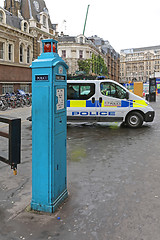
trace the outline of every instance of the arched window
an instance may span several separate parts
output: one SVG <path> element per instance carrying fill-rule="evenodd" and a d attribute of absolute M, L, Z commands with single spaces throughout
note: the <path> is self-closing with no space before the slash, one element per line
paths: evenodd
<path fill-rule="evenodd" d="M 21 43 L 20 48 L 20 62 L 23 62 L 23 45 Z"/>
<path fill-rule="evenodd" d="M 27 32 L 27 24 L 28 23 L 24 22 L 24 32 Z"/>
<path fill-rule="evenodd" d="M 41 12 L 40 15 L 40 22 L 39 20 L 40 24 L 43 24 L 41 26 L 44 31 L 49 31 L 48 20 L 48 14 L 44 12 Z"/>
<path fill-rule="evenodd" d="M 46 29 L 46 17 L 47 16 L 43 15 L 43 25 Z"/>
<path fill-rule="evenodd" d="M 21 30 L 25 32 L 29 33 L 29 25 L 27 21 L 26 20 L 22 20 L 21 23 Z"/>
<path fill-rule="evenodd" d="M 4 12 L 0 11 L 0 23 L 4 22 L 3 21 L 3 13 Z"/>

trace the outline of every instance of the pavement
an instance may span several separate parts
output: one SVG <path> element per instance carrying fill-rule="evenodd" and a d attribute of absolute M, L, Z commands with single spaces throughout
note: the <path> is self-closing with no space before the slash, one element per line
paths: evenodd
<path fill-rule="evenodd" d="M 144 124 L 142 128 L 138 129 L 120 128 L 119 124 L 69 124 L 67 127 L 67 145 L 68 187 L 69 197 L 54 214 L 44 213 L 36 213 L 30 210 L 32 181 L 31 177 L 32 169 L 32 123 L 25 119 L 30 115 L 31 108 L 20 108 L 13 110 L 8 110 L 0 114 L 10 115 L 16 117 L 21 117 L 22 121 L 22 162 L 18 167 L 18 173 L 16 177 L 8 165 L 0 162 L 0 240 L 48 240 L 46 239 L 56 240 L 160 240 L 160 164 L 159 160 L 160 152 L 159 142 L 160 124 L 160 96 L 157 96 L 157 103 L 151 103 L 157 113 L 154 122 Z M 7 156 L 6 145 L 6 141 L 0 141 L 0 151 L 2 155 Z M 6 130 L 6 126 L 0 123 L 0 131 Z"/>

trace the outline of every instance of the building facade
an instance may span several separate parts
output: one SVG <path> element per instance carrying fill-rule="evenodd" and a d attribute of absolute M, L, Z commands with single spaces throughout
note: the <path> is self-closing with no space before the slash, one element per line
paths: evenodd
<path fill-rule="evenodd" d="M 108 72 L 108 78 L 116 81 L 119 82 L 120 70 L 120 54 L 116 52 L 109 42 L 108 40 L 104 40 L 96 35 L 88 38 L 90 40 L 94 43 L 95 47 L 96 45 L 99 49 L 99 51 L 101 51 L 105 56 L 107 64 Z"/>
<path fill-rule="evenodd" d="M 0 8 L 0 74 L 0 94 L 7 92 L 15 91 L 18 89 L 22 89 L 27 92 L 31 92 L 31 88 L 32 76 L 30 66 L 33 60 L 36 59 L 41 52 L 42 47 L 41 42 L 42 39 L 55 38 L 57 25 L 51 24 L 51 23 L 48 11 L 44 1 L 42 0 L 32 1 L 34 0 L 20 0 L 22 1 L 14 0 L 4 0 L 4 8 Z"/>
<path fill-rule="evenodd" d="M 96 56 L 100 55 L 104 60 L 104 61 L 107 66 L 107 60 L 104 54 L 89 40 L 83 35 L 80 35 L 76 37 L 66 36 L 67 35 L 62 35 L 58 37 L 58 51 L 59 55 L 63 58 L 69 67 L 68 72 L 68 74 L 73 75 L 79 70 L 78 61 L 79 60 L 91 59 L 93 54 Z"/>
<path fill-rule="evenodd" d="M 115 51 L 111 46 L 108 41 L 105 41 L 100 38 L 96 36 L 86 38 L 84 35 L 80 35 L 76 37 L 72 37 L 64 35 L 65 36 L 62 35 L 58 37 L 59 44 L 58 42 L 58 52 L 61 57 L 65 60 L 69 67 L 68 74 L 74 75 L 76 73 L 75 72 L 79 70 L 78 61 L 79 60 L 91 59 L 93 54 L 96 56 L 100 55 L 104 60 L 104 62 L 108 69 L 108 78 L 113 79 L 111 80 L 119 81 L 120 69 L 120 55 L 117 53 Z"/>
<path fill-rule="evenodd" d="M 160 46 L 153 46 L 149 47 L 137 48 L 127 49 L 121 50 L 120 55 L 120 82 L 124 83 L 138 81 L 147 82 L 151 76 L 153 76 L 155 72 L 160 72 Z"/>
<path fill-rule="evenodd" d="M 10 92 L 17 91 L 17 89 L 22 89 L 26 92 L 31 92 L 31 86 L 32 78 L 30 66 L 33 60 L 39 56 L 42 50 L 42 44 L 41 40 L 50 38 L 58 40 L 58 53 L 65 60 L 69 67 L 68 74 L 74 75 L 79 69 L 78 64 L 78 60 L 91 59 L 93 54 L 96 56 L 101 56 L 104 60 L 104 62 L 108 69 L 108 77 L 119 82 L 119 56 L 111 46 L 108 41 L 106 41 L 96 36 L 88 38 L 82 35 L 75 37 L 66 36 L 62 35 L 58 37 L 57 24 L 52 24 L 50 18 L 49 13 L 44 0 L 4 0 L 4 8 L 0 7 L 0 95 L 6 92 Z"/>

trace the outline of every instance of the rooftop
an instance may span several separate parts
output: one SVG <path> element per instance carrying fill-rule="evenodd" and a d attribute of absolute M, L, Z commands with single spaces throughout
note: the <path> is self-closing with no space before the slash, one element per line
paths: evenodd
<path fill-rule="evenodd" d="M 126 49 L 122 49 L 120 53 L 126 53 L 126 54 L 138 52 L 146 51 L 149 50 L 147 51 L 152 50 L 160 50 L 160 45 L 156 45 L 158 46 L 151 46 L 147 47 L 135 48 Z"/>
<path fill-rule="evenodd" d="M 18 17 L 14 15 L 11 14 L 13 13 L 11 13 L 4 9 L 4 10 L 6 14 L 6 23 L 10 26 L 20 29 L 21 29 L 21 19 Z"/>

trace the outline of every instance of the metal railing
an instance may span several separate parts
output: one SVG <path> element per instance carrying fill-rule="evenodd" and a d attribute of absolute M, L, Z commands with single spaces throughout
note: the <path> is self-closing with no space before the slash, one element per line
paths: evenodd
<path fill-rule="evenodd" d="M 17 173 L 17 164 L 20 164 L 21 154 L 21 120 L 20 118 L 16 118 L 5 116 L 0 115 L 0 122 L 5 123 L 9 125 L 9 133 L 4 132 L 0 131 L 0 136 L 6 138 L 8 138 L 9 142 L 8 147 L 8 159 L 4 158 L 5 157 L 0 156 L 0 161 L 1 161 L 11 166 L 11 169 L 13 169 L 15 176 Z"/>

